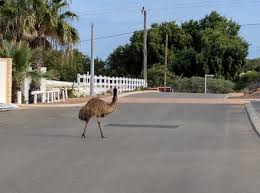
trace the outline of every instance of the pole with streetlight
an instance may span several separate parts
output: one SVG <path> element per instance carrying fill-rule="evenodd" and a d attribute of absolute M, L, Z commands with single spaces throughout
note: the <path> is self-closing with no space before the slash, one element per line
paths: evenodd
<path fill-rule="evenodd" d="M 204 90 L 205 92 L 203 93 L 207 94 L 207 77 L 209 77 L 213 78 L 214 76 L 215 75 L 205 74 L 205 79 L 204 83 L 205 89 Z"/>

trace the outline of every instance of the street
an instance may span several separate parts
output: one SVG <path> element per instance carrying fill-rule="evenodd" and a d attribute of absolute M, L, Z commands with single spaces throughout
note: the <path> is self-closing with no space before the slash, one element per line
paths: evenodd
<path fill-rule="evenodd" d="M 133 103 L 120 103 L 118 111 L 106 117 L 101 121 L 104 134 L 107 138 L 101 139 L 95 119 L 92 119 L 87 129 L 87 139 L 80 138 L 85 123 L 78 120 L 78 113 L 79 107 L 61 108 L 45 108 L 0 112 L 0 193 L 7 193 L 157 193 L 258 193 L 260 177 L 260 139 L 254 132 L 243 105 L 211 104 L 167 104 L 149 103 L 137 104 Z M 149 98 L 156 97 L 160 100 L 166 97 L 162 94 L 139 95 L 132 97 Z M 224 97 L 223 95 L 210 96 L 218 98 Z M 169 93 L 168 97 L 172 97 Z"/>

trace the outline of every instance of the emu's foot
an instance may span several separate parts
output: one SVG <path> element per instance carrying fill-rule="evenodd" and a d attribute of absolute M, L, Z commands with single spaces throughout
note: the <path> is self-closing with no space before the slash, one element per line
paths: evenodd
<path fill-rule="evenodd" d="M 81 137 L 82 138 L 86 138 L 85 133 L 83 133 Z"/>

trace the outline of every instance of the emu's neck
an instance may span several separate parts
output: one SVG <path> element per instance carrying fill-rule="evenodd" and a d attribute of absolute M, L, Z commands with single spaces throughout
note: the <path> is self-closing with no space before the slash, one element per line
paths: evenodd
<path fill-rule="evenodd" d="M 112 106 L 116 104 L 118 99 L 117 100 L 117 96 L 113 96 L 112 101 L 110 104 Z"/>
<path fill-rule="evenodd" d="M 111 103 L 109 103 L 110 108 L 116 108 L 118 98 L 117 97 L 117 93 L 114 93 L 113 96 Z"/>

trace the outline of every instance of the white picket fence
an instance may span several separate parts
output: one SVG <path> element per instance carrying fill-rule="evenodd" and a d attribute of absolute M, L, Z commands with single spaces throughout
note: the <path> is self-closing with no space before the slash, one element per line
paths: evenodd
<path fill-rule="evenodd" d="M 35 105 L 39 102 L 44 103 L 49 103 L 65 101 L 68 97 L 68 89 L 74 89 L 71 91 L 79 97 L 82 96 L 86 96 L 90 94 L 90 80 L 91 76 L 88 74 L 82 74 L 84 75 L 77 74 L 77 83 L 73 82 L 59 81 L 51 80 L 47 80 L 44 78 L 41 79 L 41 91 L 32 91 L 31 94 L 33 95 Z M 138 89 L 142 87 L 146 87 L 147 85 L 144 79 L 129 78 L 121 77 L 94 76 L 94 94 L 102 94 L 112 90 L 114 87 L 118 88 L 118 92 L 120 93 L 132 91 Z M 30 102 L 29 101 L 29 91 L 31 79 L 25 78 L 22 85 L 22 91 L 17 94 L 19 101 L 18 99 L 20 105 L 23 94 L 26 103 Z M 41 101 L 38 100 L 41 99 Z M 45 70 L 47 69 L 42 69 Z"/>
<path fill-rule="evenodd" d="M 94 79 L 94 90 L 95 94 L 101 94 L 106 92 L 116 87 L 117 88 L 119 93 L 121 93 L 131 91 L 144 87 L 148 86 L 144 79 L 129 78 L 121 77 L 117 77 L 99 76 L 95 76 Z M 77 95 L 79 98 L 82 93 L 85 96 L 89 94 L 90 90 L 90 80 L 91 76 L 88 74 L 78 74 L 77 77 Z"/>

